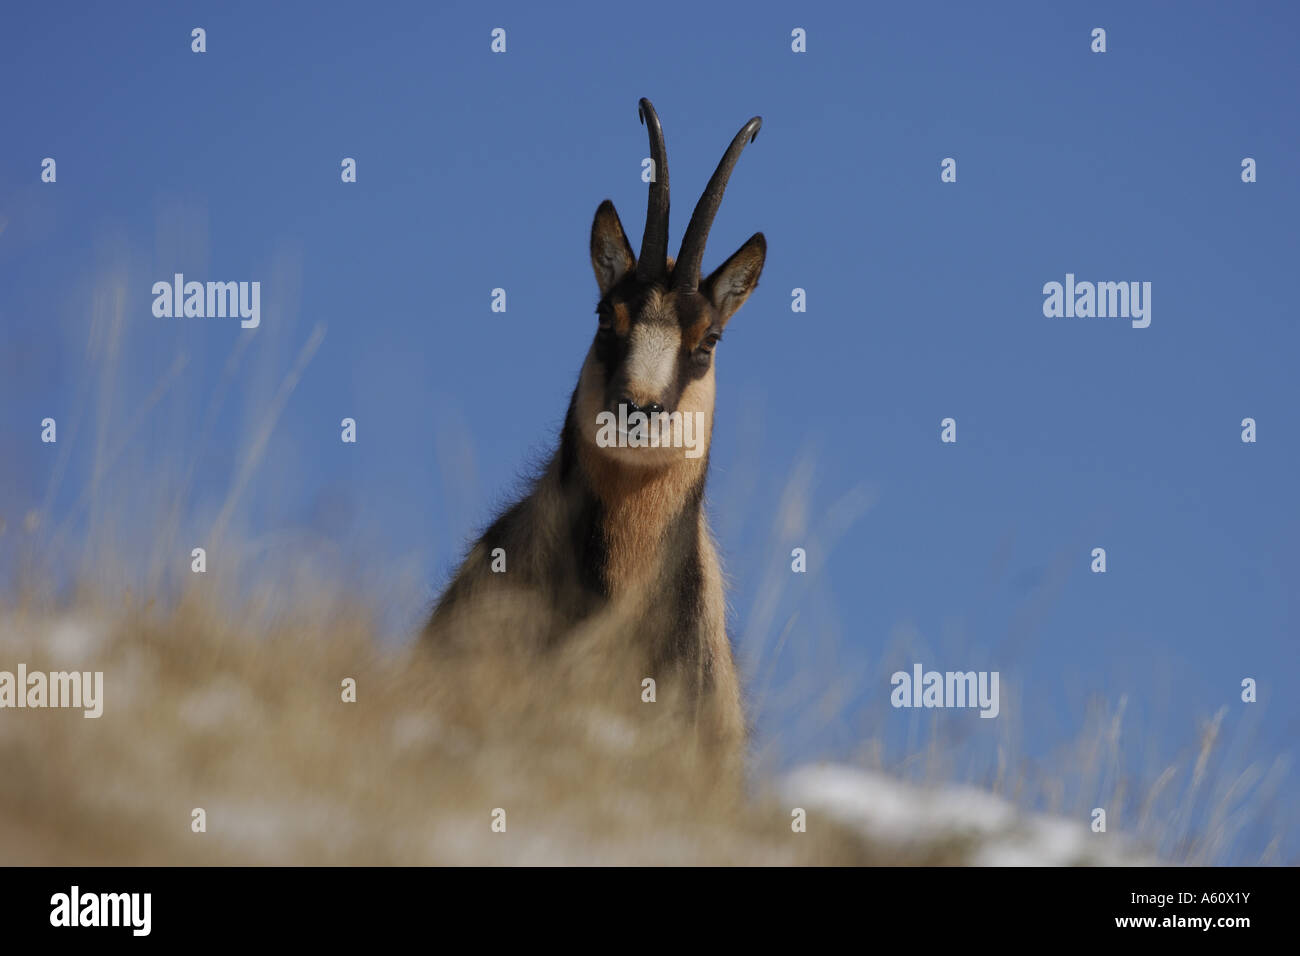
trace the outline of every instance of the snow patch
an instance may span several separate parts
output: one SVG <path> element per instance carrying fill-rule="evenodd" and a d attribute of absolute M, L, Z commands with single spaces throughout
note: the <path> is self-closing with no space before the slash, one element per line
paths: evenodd
<path fill-rule="evenodd" d="M 883 774 L 840 765 L 819 765 L 799 768 L 782 778 L 777 788 L 783 799 L 812 813 L 820 811 L 840 824 L 851 827 L 876 844 L 910 849 L 945 843 L 967 848 L 964 863 L 985 866 L 1149 865 L 1157 863 L 1112 835 L 1092 832 L 1089 823 L 1025 812 L 994 794 L 972 787 L 959 785 L 929 789 L 914 786 Z"/>

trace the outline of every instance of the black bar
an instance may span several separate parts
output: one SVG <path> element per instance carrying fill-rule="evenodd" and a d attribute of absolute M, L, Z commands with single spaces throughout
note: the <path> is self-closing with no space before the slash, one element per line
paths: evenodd
<path fill-rule="evenodd" d="M 285 940 L 300 944 L 383 939 L 399 933 L 452 943 L 443 933 L 464 928 L 496 940 L 502 932 L 532 933 L 538 945 L 562 927 L 566 940 L 603 927 L 628 933 L 622 944 L 607 936 L 608 946 L 670 943 L 661 931 L 705 920 L 710 932 L 740 938 L 785 927 L 816 933 L 844 932 L 863 943 L 900 934 L 926 947 L 937 940 L 998 941 L 1132 937 L 1147 942 L 1205 939 L 1228 945 L 1259 932 L 1285 932 L 1295 885 L 1294 870 L 1201 868 L 1046 869 L 912 868 L 853 870 L 587 869 L 287 868 L 56 868 L 0 868 L 0 919 L 6 942 L 135 941 L 238 943 Z M 134 935 L 143 925 L 143 895 L 138 909 L 125 910 L 120 896 L 108 901 L 120 911 L 119 926 L 52 926 L 61 893 L 70 900 L 76 885 L 82 914 L 99 913 L 101 894 L 150 893 L 148 935 Z M 1151 918 L 1155 925 L 1120 925 L 1120 921 Z M 1210 919 L 1209 929 L 1185 921 Z M 1244 925 L 1222 925 L 1217 921 L 1241 919 Z"/>

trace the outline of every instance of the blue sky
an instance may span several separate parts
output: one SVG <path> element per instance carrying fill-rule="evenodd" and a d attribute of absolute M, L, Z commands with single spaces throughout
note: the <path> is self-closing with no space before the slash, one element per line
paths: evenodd
<path fill-rule="evenodd" d="M 241 499 L 241 529 L 278 561 L 317 547 L 345 556 L 373 582 L 419 579 L 429 599 L 465 544 L 554 436 L 595 325 L 587 237 L 598 202 L 613 198 L 630 235 L 639 237 L 646 204 L 637 98 L 650 96 L 665 123 L 674 200 L 672 249 L 724 145 L 750 115 L 762 114 L 764 129 L 740 162 L 705 251 L 708 270 L 760 229 L 770 244 L 763 280 L 721 346 L 710 505 L 734 583 L 735 628 L 749 671 L 794 687 L 836 634 L 831 670 L 854 676 L 841 711 L 818 721 L 779 701 L 759 713 L 760 729 L 785 741 L 782 760 L 851 749 L 863 713 L 880 704 L 894 663 L 1001 671 L 1026 754 L 1042 756 L 1080 727 L 1088 698 L 1128 699 L 1126 759 L 1145 772 L 1185 753 L 1200 721 L 1223 707 L 1232 761 L 1269 763 L 1297 738 L 1300 607 L 1295 270 L 1299 216 L 1300 15 L 1292 4 L 994 4 L 807 5 L 760 2 L 742 6 L 658 4 L 651 24 L 640 6 L 214 4 L 26 5 L 11 12 L 0 45 L 0 83 L 7 92 L 0 162 L 0 509 L 12 531 L 0 541 L 0 569 L 14 570 L 15 519 L 45 502 L 81 536 L 91 530 L 76 500 L 89 479 L 97 415 L 123 446 L 114 472 L 139 477 L 194 468 L 185 518 L 204 528 L 227 495 L 251 431 L 316 325 L 326 328 Z M 808 514 L 837 535 L 832 552 L 811 551 L 807 577 L 782 576 L 776 629 L 795 619 L 780 654 L 750 627 L 766 574 L 789 560 L 771 520 L 797 462 L 811 462 Z M 153 318 L 151 284 L 180 271 L 194 279 L 262 281 L 262 328 L 242 332 L 236 321 Z M 1044 317 L 1042 286 L 1069 273 L 1083 280 L 1152 282 L 1152 323 Z M 86 359 L 97 290 L 120 279 L 123 325 L 113 404 L 106 407 Z M 37 441 L 44 416 L 86 424 L 56 452 Z M 151 528 L 157 498 L 138 494 L 118 517 L 126 528 Z M 856 488 L 874 502 L 851 526 L 825 514 Z M 892 713 L 882 725 L 900 743 L 935 714 Z M 1006 732 L 977 719 L 961 725 L 977 751 Z M 178 354 L 186 366 L 137 418 Z M 1260 681 L 1258 705 L 1239 702 L 1241 678 Z M 338 441 L 343 416 L 358 420 L 358 445 Z M 939 443 L 940 419 L 957 419 L 958 443 Z M 1090 550 L 1107 548 L 1108 573 L 1089 573 Z M 342 157 L 357 158 L 358 183 L 340 183 Z M 43 157 L 57 159 L 57 184 L 39 182 Z M 507 29 L 507 53 L 489 52 L 492 28 Z M 807 29 L 808 53 L 790 52 L 792 28 Z M 1279 798 L 1294 806 L 1300 787 L 1291 770 Z M 957 183 L 940 183 L 942 158 L 957 159 Z M 192 27 L 206 28 L 208 52 L 190 52 Z M 492 288 L 507 289 L 508 312 L 489 311 Z M 1090 52 L 1092 28 L 1107 29 L 1107 53 Z M 1245 416 L 1258 421 L 1258 443 L 1239 440 Z M 1257 159 L 1258 183 L 1240 181 L 1245 156 Z M 790 311 L 794 287 L 807 289 L 807 313 Z"/>

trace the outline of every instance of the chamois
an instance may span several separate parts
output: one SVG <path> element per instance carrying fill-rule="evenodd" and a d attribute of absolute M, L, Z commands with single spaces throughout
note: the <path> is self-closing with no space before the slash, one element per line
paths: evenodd
<path fill-rule="evenodd" d="M 723 576 L 703 506 L 715 395 L 715 350 L 726 324 L 755 288 L 767 254 L 764 235 L 757 232 L 706 279 L 699 277 L 706 239 L 733 169 L 745 145 L 757 136 L 762 118 L 754 116 L 736 134 L 695 207 L 675 262 L 668 256 L 669 178 L 662 126 L 651 102 L 642 98 L 639 115 L 648 132 L 653 168 L 640 256 L 635 256 L 611 200 L 605 199 L 594 214 L 589 252 L 599 291 L 598 325 L 571 398 L 557 448 L 526 496 L 504 511 L 475 543 L 433 610 L 423 636 L 428 645 L 443 648 L 501 638 L 524 650 L 548 648 L 586 628 L 599 627 L 604 639 L 635 648 L 656 684 L 676 687 L 698 734 L 724 746 L 741 746 L 746 735 L 739 680 L 726 627 Z M 662 423 L 657 440 L 646 441 L 646 423 Z M 698 447 L 690 448 L 692 424 Z M 628 689 L 640 688 L 641 673 Z"/>

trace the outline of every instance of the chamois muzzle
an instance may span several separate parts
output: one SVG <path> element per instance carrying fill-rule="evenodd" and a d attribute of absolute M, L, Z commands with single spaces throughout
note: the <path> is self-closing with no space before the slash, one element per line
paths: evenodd
<path fill-rule="evenodd" d="M 648 415 L 655 415 L 664 412 L 665 408 L 660 402 L 652 402 L 642 406 L 633 401 L 630 397 L 624 396 L 615 405 L 626 406 L 628 416 L 638 411 Z"/>

